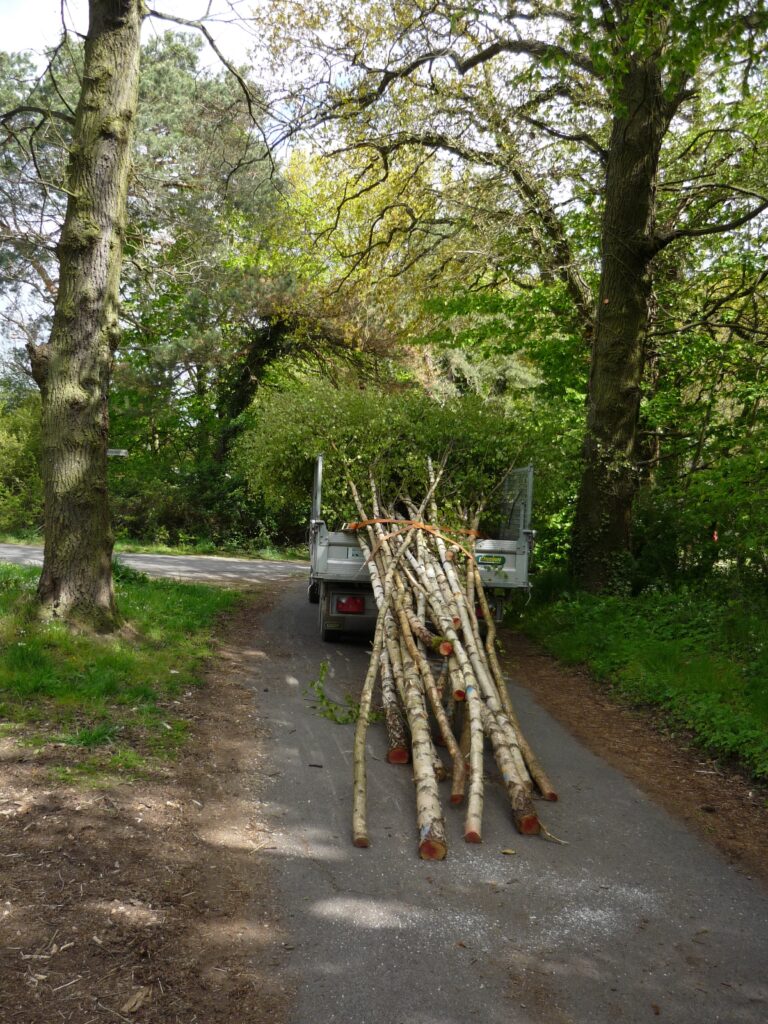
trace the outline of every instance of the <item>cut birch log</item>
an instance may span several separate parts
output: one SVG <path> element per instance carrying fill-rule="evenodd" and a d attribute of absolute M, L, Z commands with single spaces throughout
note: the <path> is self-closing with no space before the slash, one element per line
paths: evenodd
<path fill-rule="evenodd" d="M 395 601 L 399 616 L 403 640 L 410 656 L 420 672 L 423 687 L 429 699 L 433 714 L 438 725 L 440 735 L 451 757 L 452 763 L 452 787 L 450 800 L 452 804 L 460 804 L 463 800 L 466 774 L 463 756 L 451 728 L 437 689 L 437 685 L 426 658 L 417 648 L 410 630 L 410 622 L 404 608 L 402 592 L 395 595 Z"/>
<path fill-rule="evenodd" d="M 487 627 L 485 646 L 489 664 L 494 677 L 502 706 L 516 733 L 520 749 L 529 772 L 541 796 L 548 801 L 557 801 L 558 795 L 549 777 L 524 735 L 512 703 L 505 678 L 496 651 L 496 628 L 485 593 L 477 563 L 473 561 L 472 567 L 476 582 L 477 594 Z"/>
<path fill-rule="evenodd" d="M 465 841 L 481 843 L 485 780 L 484 761 L 486 746 L 490 747 L 508 795 L 516 828 L 524 834 L 545 833 L 531 802 L 534 783 L 543 795 L 554 799 L 554 790 L 521 731 L 495 649 L 495 627 L 470 542 L 448 540 L 452 532 L 439 524 L 435 494 L 440 477 L 429 466 L 430 484 L 425 500 L 418 506 L 406 496 L 398 500 L 400 512 L 383 507 L 375 479 L 369 478 L 373 515 L 369 516 L 351 479 L 350 486 L 361 521 L 354 524 L 379 611 L 371 663 L 364 683 L 354 746 L 353 842 L 367 846 L 365 749 L 367 727 L 376 679 L 380 679 L 388 746 L 387 760 L 403 763 L 411 755 L 420 857 L 439 860 L 446 856 L 447 844 L 438 783 L 446 771 L 434 745 L 440 740 L 451 756 L 452 802 L 457 804 L 466 794 Z M 430 653 L 444 656 L 438 677 Z M 464 535 L 476 537 L 477 515 Z M 482 637 L 478 617 L 485 619 L 486 635 Z M 425 522 L 424 509 L 428 507 L 432 522 Z"/>
<path fill-rule="evenodd" d="M 445 859 L 447 848 L 444 821 L 440 804 L 435 767 L 436 754 L 429 729 L 427 712 L 418 679 L 418 672 L 408 653 L 401 650 L 405 683 L 404 696 L 412 741 L 412 758 L 416 800 L 419 853 L 422 859 Z"/>
<path fill-rule="evenodd" d="M 482 839 L 482 817 L 484 798 L 484 769 L 483 765 L 484 737 L 481 709 L 481 701 L 476 684 L 472 682 L 466 688 L 466 712 L 469 720 L 469 778 L 467 808 L 464 831 L 465 842 L 480 843 Z"/>
<path fill-rule="evenodd" d="M 388 743 L 387 762 L 394 764 L 407 764 L 410 760 L 410 754 L 405 724 L 398 700 L 398 695 L 392 668 L 387 650 L 383 650 L 380 656 L 380 672 L 382 699 Z"/>
<path fill-rule="evenodd" d="M 384 617 L 380 615 L 377 625 L 371 658 L 361 694 L 353 748 L 354 779 L 352 824 L 353 844 L 357 847 L 369 847 L 369 840 L 366 816 L 367 784 L 365 754 L 366 736 L 370 718 L 371 700 L 376 679 L 378 675 L 380 654 L 382 649 L 384 633 Z"/>
<path fill-rule="evenodd" d="M 513 820 L 520 833 L 529 835 L 538 834 L 541 830 L 540 822 L 533 806 L 529 789 L 521 783 L 515 763 L 505 742 L 503 731 L 492 712 L 486 707 L 482 707 L 482 719 L 484 729 L 491 739 L 495 758 L 511 803 Z"/>

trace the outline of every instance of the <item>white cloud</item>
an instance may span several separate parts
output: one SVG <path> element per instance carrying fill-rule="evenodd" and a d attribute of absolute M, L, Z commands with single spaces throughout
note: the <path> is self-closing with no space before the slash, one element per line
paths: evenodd
<path fill-rule="evenodd" d="M 61 36 L 62 26 L 61 16 L 62 10 L 59 0 L 0 0 L 0 46 L 4 51 L 32 50 L 42 55 L 44 48 L 55 44 Z M 65 0 L 64 11 L 67 24 L 81 32 L 87 24 L 87 0 Z"/>

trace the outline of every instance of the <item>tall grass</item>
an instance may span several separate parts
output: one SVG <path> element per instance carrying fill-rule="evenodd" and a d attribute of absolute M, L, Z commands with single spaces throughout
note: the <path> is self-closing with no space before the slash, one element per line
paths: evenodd
<path fill-rule="evenodd" d="M 523 620 L 523 629 L 565 662 L 584 664 L 631 703 L 661 708 L 672 725 L 689 730 L 700 744 L 722 757 L 735 757 L 757 777 L 768 778 L 768 637 L 765 624 L 768 619 L 768 599 L 759 592 L 747 595 L 733 588 L 727 580 L 711 580 L 707 584 L 670 591 L 650 591 L 634 598 L 572 594 L 532 608 Z"/>

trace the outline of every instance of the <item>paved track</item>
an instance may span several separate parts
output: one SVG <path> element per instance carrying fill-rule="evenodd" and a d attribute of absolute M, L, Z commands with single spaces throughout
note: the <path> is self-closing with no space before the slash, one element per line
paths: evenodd
<path fill-rule="evenodd" d="M 279 581 L 307 575 L 309 570 L 307 563 L 180 555 L 132 554 L 118 553 L 117 558 L 129 566 L 153 576 L 231 584 L 241 582 Z M 27 565 L 42 565 L 42 548 L 22 545 L 0 544 L 0 560 Z"/>
<path fill-rule="evenodd" d="M 497 785 L 488 786 L 483 846 L 466 846 L 461 839 L 461 812 L 448 808 L 449 859 L 442 863 L 420 862 L 416 855 L 412 784 L 408 767 L 387 766 L 381 727 L 371 729 L 369 771 L 370 850 L 354 850 L 349 839 L 352 727 L 333 724 L 312 711 L 304 692 L 326 658 L 330 662 L 325 691 L 337 698 L 359 689 L 367 662 L 366 644 L 321 644 L 316 629 L 317 609 L 306 602 L 305 565 L 195 557 L 129 555 L 124 561 L 148 573 L 187 578 L 285 581 L 272 611 L 257 623 L 245 656 L 256 705 L 267 725 L 263 814 L 272 829 L 266 853 L 273 859 L 298 997 L 291 1024 L 641 1024 L 657 1019 L 678 1024 L 764 1024 L 768 1017 L 768 894 L 653 803 L 619 773 L 581 746 L 517 686 L 512 691 L 528 734 L 560 788 L 561 802 L 540 810 L 550 830 L 570 843 L 566 847 L 515 835 Z M 35 565 L 40 550 L 0 544 L 0 558 Z"/>
<path fill-rule="evenodd" d="M 550 831 L 569 841 L 565 847 L 515 834 L 497 784 L 487 788 L 484 844 L 470 847 L 461 840 L 461 811 L 447 809 L 450 852 L 445 863 L 420 862 L 417 857 L 410 769 L 386 765 L 381 725 L 371 729 L 369 771 L 370 850 L 355 850 L 349 840 L 352 728 L 327 721 L 310 708 L 304 691 L 325 658 L 330 663 L 325 690 L 337 699 L 360 688 L 367 660 L 366 644 L 321 644 L 317 635 L 316 608 L 308 604 L 301 583 L 291 583 L 254 633 L 249 666 L 255 700 L 269 727 L 264 810 L 276 833 L 270 839 L 299 995 L 292 1024 L 570 1024 L 640 1024 L 658 1019 L 676 1024 L 763 1024 L 768 1018 L 768 893 L 728 866 L 721 857 L 653 803 L 621 775 L 584 748 L 516 686 L 512 689 L 528 734 L 560 787 L 561 802 L 540 807 Z"/>

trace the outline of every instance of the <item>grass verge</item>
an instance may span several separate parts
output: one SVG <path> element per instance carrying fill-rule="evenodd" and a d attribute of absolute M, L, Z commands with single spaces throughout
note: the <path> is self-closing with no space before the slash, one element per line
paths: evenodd
<path fill-rule="evenodd" d="M 136 633 L 129 638 L 76 635 L 60 624 L 42 624 L 35 619 L 34 591 L 40 570 L 0 564 L 0 733 L 45 753 L 52 772 L 59 778 L 97 779 L 105 774 L 131 779 L 176 752 L 186 735 L 187 722 L 183 715 L 185 701 L 200 682 L 200 664 L 211 652 L 211 634 L 216 617 L 241 599 L 235 591 L 147 578 L 122 566 L 116 575 L 117 602 Z"/>
<path fill-rule="evenodd" d="M 218 546 L 212 541 L 201 540 L 193 543 L 172 545 L 122 539 L 115 542 L 115 552 L 120 553 L 218 556 L 275 561 L 286 560 L 308 561 L 308 550 L 306 546 L 264 546 L 256 547 Z"/>
<path fill-rule="evenodd" d="M 757 778 L 768 779 L 768 642 L 765 631 L 768 602 L 763 594 L 748 598 L 722 583 L 671 592 L 651 592 L 632 598 L 578 594 L 565 596 L 527 612 L 521 628 L 564 662 L 586 665 L 597 678 L 608 683 L 613 691 L 636 706 L 649 706 L 661 709 L 670 725 L 691 732 L 696 742 L 721 757 L 735 758 Z"/>

